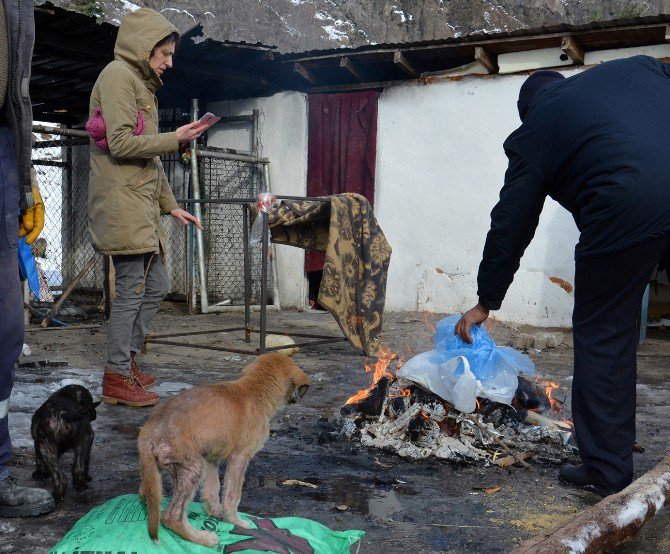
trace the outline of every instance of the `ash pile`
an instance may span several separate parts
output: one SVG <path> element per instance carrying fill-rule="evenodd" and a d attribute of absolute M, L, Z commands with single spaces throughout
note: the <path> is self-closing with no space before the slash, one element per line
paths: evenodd
<path fill-rule="evenodd" d="M 440 321 L 435 334 L 435 350 L 418 355 L 404 363 L 388 351 L 382 351 L 376 364 L 366 367 L 366 371 L 374 372 L 373 385 L 351 397 L 340 411 L 341 434 L 366 446 L 393 452 L 404 458 L 419 460 L 431 457 L 458 463 L 492 463 L 505 467 L 516 464 L 527 465 L 526 460 L 559 464 L 578 459 L 571 423 L 565 418 L 563 403 L 555 398 L 558 383 L 533 379 L 534 365 L 527 356 L 507 347 L 496 347 L 483 326 L 473 334 L 473 344 L 465 343 L 452 334 L 457 316 Z"/>
<path fill-rule="evenodd" d="M 511 406 L 478 398 L 478 410 L 473 413 L 462 413 L 434 394 L 401 379 L 382 377 L 364 399 L 343 406 L 341 410 L 342 433 L 350 439 L 359 440 L 365 446 L 387 450 L 409 459 L 419 460 L 431 457 L 462 463 L 487 462 L 506 467 L 532 458 L 538 462 L 558 464 L 577 459 L 577 452 L 573 441 L 572 424 L 542 413 L 552 413 L 552 400 L 556 407 L 560 402 L 546 395 L 540 385 L 519 376 L 518 391 Z"/>

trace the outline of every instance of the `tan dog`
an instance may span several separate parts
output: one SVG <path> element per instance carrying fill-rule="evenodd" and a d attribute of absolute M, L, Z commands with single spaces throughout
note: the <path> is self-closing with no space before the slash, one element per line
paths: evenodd
<path fill-rule="evenodd" d="M 163 525 L 187 540 L 206 546 L 213 546 L 220 541 L 215 533 L 195 530 L 187 521 L 184 511 L 195 495 L 198 486 L 202 481 L 201 496 L 206 514 L 245 528 L 251 526 L 239 517 L 237 510 L 247 467 L 250 460 L 262 447 L 269 435 L 270 420 L 277 410 L 286 403 L 294 403 L 306 393 L 310 380 L 290 358 L 281 354 L 271 353 L 260 356 L 243 370 L 239 379 L 218 384 L 197 386 L 181 393 L 158 405 L 140 432 L 138 440 L 141 468 L 141 482 L 140 493 L 147 505 L 149 534 L 156 542 L 162 495 L 161 469 L 170 472 L 174 481 L 173 497 L 162 518 Z M 220 495 L 218 465 L 227 459 L 226 473 Z"/>

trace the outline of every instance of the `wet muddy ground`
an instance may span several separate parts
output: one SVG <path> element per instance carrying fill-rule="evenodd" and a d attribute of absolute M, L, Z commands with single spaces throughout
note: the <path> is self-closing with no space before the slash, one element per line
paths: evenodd
<path fill-rule="evenodd" d="M 596 496 L 561 485 L 556 479 L 557 467 L 532 464 L 532 470 L 471 465 L 456 466 L 434 460 L 412 462 L 332 435 L 334 416 L 347 398 L 370 383 L 370 375 L 364 372 L 364 360 L 346 342 L 303 349 L 294 359 L 311 376 L 312 386 L 301 404 L 287 407 L 274 420 L 270 439 L 250 465 L 240 510 L 265 517 L 294 516 L 312 518 L 336 530 L 361 529 L 367 533 L 358 550 L 362 553 L 439 552 L 507 552 L 524 539 L 543 532 L 599 500 Z M 70 488 L 65 501 L 53 513 L 39 518 L 0 520 L 0 553 L 46 553 L 87 511 L 117 495 L 136 492 L 139 483 L 136 434 L 150 412 L 146 409 L 102 405 L 98 410 L 91 468 L 94 479 L 88 491 L 76 492 Z M 48 395 L 70 379 L 82 380 L 98 398 L 105 350 L 105 325 L 98 330 L 63 330 L 28 333 L 27 340 L 33 354 L 18 371 L 10 415 L 10 427 L 15 446 L 14 474 L 23 484 L 31 484 L 34 456 L 29 429 L 32 414 Z M 670 445 L 670 342 L 662 334 L 643 345 L 639 351 L 638 441 L 646 451 L 635 456 L 637 476 L 657 464 Z M 155 369 L 160 396 L 168 396 L 194 384 L 233 379 L 252 356 L 174 346 L 152 345 L 140 361 Z M 430 324 L 441 319 L 437 314 L 386 314 L 384 340 L 395 352 L 406 357 L 432 348 Z M 560 382 L 557 398 L 569 397 L 573 354 L 568 337 L 559 335 L 561 346 L 529 352 L 540 376 Z M 241 314 L 182 315 L 180 307 L 166 304 L 154 322 L 155 333 L 228 327 L 242 322 Z M 339 329 L 330 314 L 312 311 L 269 313 L 268 325 L 288 331 L 339 335 Z M 670 552 L 670 516 L 667 510 L 655 517 L 633 543 L 619 547 L 616 552 Z M 239 332 L 188 338 L 195 344 L 246 346 Z M 517 333 L 537 331 L 496 325 L 491 332 L 499 344 L 510 343 Z M 290 479 L 313 483 L 317 488 L 281 484 Z M 482 489 L 500 485 L 500 491 L 486 494 Z M 68 472 L 72 457 L 67 454 L 62 461 Z M 42 365 L 44 358 L 57 365 Z"/>

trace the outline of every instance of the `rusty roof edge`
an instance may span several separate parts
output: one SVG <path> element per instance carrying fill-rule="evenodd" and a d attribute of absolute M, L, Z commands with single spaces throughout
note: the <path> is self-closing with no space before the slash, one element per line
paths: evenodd
<path fill-rule="evenodd" d="M 452 37 L 422 41 L 399 43 L 386 43 L 370 45 L 364 45 L 354 48 L 341 48 L 325 49 L 288 53 L 279 53 L 276 58 L 276 62 L 290 62 L 313 59 L 324 57 L 337 57 L 355 54 L 372 53 L 390 50 L 417 49 L 439 46 L 456 46 L 468 44 L 488 44 L 523 38 L 530 39 L 534 38 L 541 39 L 552 35 L 571 34 L 605 31 L 624 31 L 628 29 L 649 28 L 670 24 L 670 14 L 660 14 L 660 15 L 592 22 L 578 25 L 564 24 L 518 29 L 513 31 L 497 33 L 475 33 L 459 37 Z"/>

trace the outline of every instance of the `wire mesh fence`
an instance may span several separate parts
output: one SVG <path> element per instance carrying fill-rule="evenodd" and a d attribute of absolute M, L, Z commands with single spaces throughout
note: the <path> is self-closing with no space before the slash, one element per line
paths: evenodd
<path fill-rule="evenodd" d="M 239 204 L 220 204 L 203 202 L 202 207 L 202 223 L 205 228 L 204 245 L 204 266 L 207 278 L 207 296 L 209 304 L 243 305 L 245 289 L 243 266 L 244 246 L 243 211 L 245 207 Z M 206 150 L 198 150 L 198 157 L 199 174 L 201 186 L 201 196 L 203 200 L 223 200 L 233 198 L 253 198 L 260 192 L 263 180 L 261 165 L 255 162 L 210 157 L 210 152 Z M 250 246 L 250 304 L 260 304 L 261 247 L 259 243 Z M 272 291 L 271 268 L 269 265 L 268 278 L 268 289 Z"/>
<path fill-rule="evenodd" d="M 33 163 L 45 207 L 45 222 L 43 231 L 32 247 L 41 281 L 40 298 L 31 293 L 31 304 L 39 311 L 47 311 L 58 297 L 65 291 L 73 287 L 59 311 L 59 317 L 85 318 L 102 310 L 102 291 L 104 276 L 103 259 L 95 254 L 88 235 L 86 206 L 88 189 L 89 153 L 89 140 L 85 132 L 37 126 L 34 128 Z M 81 274 L 92 258 L 94 263 L 91 269 Z"/>
<path fill-rule="evenodd" d="M 42 284 L 39 298 L 31 292 L 30 299 L 34 314 L 46 314 L 65 292 L 67 297 L 55 318 L 64 321 L 86 319 L 104 311 L 105 261 L 103 256 L 95 252 L 90 241 L 87 217 L 89 162 L 89 140 L 86 132 L 54 127 L 34 126 L 33 162 L 45 206 L 45 226 L 33 249 Z M 202 205 L 204 270 L 209 304 L 244 305 L 243 228 L 243 209 L 240 205 L 209 204 L 205 201 Z M 253 161 L 209 157 L 208 150 L 199 150 L 199 195 L 203 199 L 253 198 L 262 188 L 262 165 Z M 168 299 L 186 301 L 193 290 L 200 295 L 198 254 L 192 226 L 185 226 L 174 218 L 166 217 L 162 220 L 168 239 L 166 261 L 171 285 Z M 176 152 L 162 158 L 164 168 L 176 198 L 192 198 L 193 190 L 189 161 Z M 260 303 L 260 244 L 251 248 L 251 303 Z M 174 114 L 160 130 L 174 128 L 183 114 Z"/>

